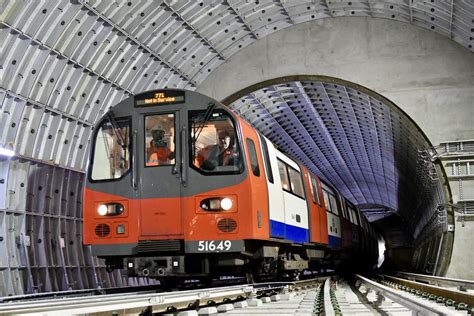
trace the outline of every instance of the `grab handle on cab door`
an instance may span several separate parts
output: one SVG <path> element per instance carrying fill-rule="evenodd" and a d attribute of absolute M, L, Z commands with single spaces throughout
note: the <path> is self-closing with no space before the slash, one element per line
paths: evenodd
<path fill-rule="evenodd" d="M 133 146 L 134 148 L 132 156 L 131 154 L 132 162 L 132 188 L 135 190 L 137 190 L 138 186 L 137 185 L 137 161 L 136 157 L 137 151 L 137 134 L 138 134 L 137 130 L 133 130 Z"/>
<path fill-rule="evenodd" d="M 175 148 L 175 163 L 172 169 L 172 173 L 173 175 L 177 175 L 178 174 L 181 167 L 180 166 L 180 159 L 177 158 L 180 158 L 176 155 L 177 151 Z"/>
<path fill-rule="evenodd" d="M 181 128 L 180 139 L 181 151 L 180 156 L 181 162 L 180 160 L 181 170 L 181 182 L 183 186 L 186 186 L 187 180 L 187 167 L 185 164 L 185 160 L 186 154 L 185 156 L 186 146 L 186 126 L 183 126 L 182 130 Z"/>

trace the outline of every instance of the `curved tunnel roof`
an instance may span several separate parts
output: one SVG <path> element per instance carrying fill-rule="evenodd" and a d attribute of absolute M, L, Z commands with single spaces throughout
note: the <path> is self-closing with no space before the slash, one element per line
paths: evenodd
<path fill-rule="evenodd" d="M 1 143 L 2 147 L 13 148 L 18 155 L 84 170 L 89 139 L 93 123 L 112 105 L 130 95 L 155 88 L 170 87 L 194 89 L 214 70 L 238 51 L 269 34 L 296 24 L 320 19 L 346 16 L 384 18 L 413 24 L 444 35 L 472 51 L 474 5 L 468 1 L 331 1 L 327 0 L 313 1 L 179 1 L 175 0 L 157 1 L 72 1 L 10 1 L 2 3 L 0 18 L 0 40 L 3 44 L 0 59 L 0 101 L 3 109 Z M 337 186 L 356 203 L 375 212 L 380 207 L 389 212 L 412 208 L 413 198 L 419 197 L 419 184 L 424 188 L 429 181 L 423 175 L 414 184 L 407 180 L 409 176 L 426 171 L 407 161 L 421 159 L 416 150 L 428 147 L 420 133 L 416 133 L 409 120 L 372 96 L 345 85 L 333 85 L 319 80 L 310 82 L 294 81 L 289 86 L 275 85 L 252 94 L 246 98 L 262 113 L 279 109 L 289 120 L 275 124 L 281 116 L 273 117 L 272 125 L 278 132 L 273 139 Z M 266 103 L 275 99 L 286 107 L 267 107 Z M 337 165 L 316 165 L 316 161 L 335 160 Z M 297 119 L 305 111 L 312 114 L 306 118 Z M 265 113 L 269 120 L 274 113 Z M 331 137 L 319 137 L 327 132 Z M 397 191 L 402 185 L 407 190 Z"/>
<path fill-rule="evenodd" d="M 65 1 L 5 1 L 0 4 L 0 40 L 3 44 L 0 56 L 0 98 L 4 112 L 9 113 L 2 118 L 2 125 L 10 127 L 3 131 L 1 139 L 2 146 L 15 149 L 18 154 L 81 169 L 85 168 L 85 155 L 92 124 L 112 105 L 129 95 L 154 88 L 173 87 L 194 89 L 216 68 L 239 50 L 271 33 L 296 24 L 319 19 L 346 16 L 359 16 L 391 19 L 411 23 L 447 36 L 472 51 L 474 5 L 468 1 L 352 1 L 344 2 L 324 0 L 290 1 L 178 1 L 174 0 L 158 1 Z M 58 154 L 50 148 L 59 148 L 63 154 Z M 13 124 L 21 119 L 22 124 Z"/>
<path fill-rule="evenodd" d="M 225 101 L 284 151 L 297 158 L 322 178 L 335 186 L 356 205 L 362 209 L 369 220 L 377 220 L 395 213 L 410 225 L 409 231 L 416 236 L 435 212 L 437 205 L 445 203 L 443 199 L 433 198 L 439 187 L 439 179 L 431 161 L 431 145 L 419 127 L 402 111 L 388 100 L 370 90 L 349 82 L 327 77 L 309 76 L 296 76 L 288 78 L 280 78 L 259 84 L 237 93 Z"/>

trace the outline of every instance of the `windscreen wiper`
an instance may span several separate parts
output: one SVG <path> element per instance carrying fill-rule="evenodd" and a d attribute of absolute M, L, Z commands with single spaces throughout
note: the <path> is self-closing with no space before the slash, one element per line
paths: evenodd
<path fill-rule="evenodd" d="M 214 103 L 210 103 L 207 108 L 202 122 L 196 129 L 196 130 L 194 134 L 194 138 L 196 141 L 199 137 L 202 131 L 209 120 L 211 116 L 212 112 L 215 107 L 215 105 Z"/>
<path fill-rule="evenodd" d="M 117 141 L 120 146 L 124 149 L 126 149 L 125 139 L 124 138 L 114 117 L 112 116 L 112 112 L 109 112 L 106 116 L 109 121 L 111 124 L 114 134 L 117 135 Z"/>

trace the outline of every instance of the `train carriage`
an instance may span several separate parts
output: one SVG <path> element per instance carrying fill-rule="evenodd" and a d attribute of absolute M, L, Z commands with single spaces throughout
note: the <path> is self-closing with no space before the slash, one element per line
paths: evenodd
<path fill-rule="evenodd" d="M 196 92 L 181 90 L 166 89 L 139 94 L 124 100 L 112 108 L 95 126 L 84 192 L 84 243 L 92 246 L 92 253 L 105 259 L 109 268 L 126 268 L 129 275 L 161 278 L 194 275 L 211 275 L 217 271 L 224 273 L 230 271 L 270 276 L 295 275 L 309 267 L 310 263 L 332 260 L 332 251 L 343 249 L 343 231 L 340 218 L 345 199 L 334 189 L 323 183 L 301 164 L 280 151 L 268 140 L 237 115 L 218 102 Z M 350 231 L 346 237 L 352 239 Z"/>

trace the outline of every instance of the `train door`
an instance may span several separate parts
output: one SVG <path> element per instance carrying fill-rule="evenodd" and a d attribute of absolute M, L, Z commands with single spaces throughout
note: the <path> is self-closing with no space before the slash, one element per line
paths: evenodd
<path fill-rule="evenodd" d="M 333 248 L 340 248 L 342 244 L 341 236 L 342 237 L 341 231 L 340 214 L 338 209 L 338 205 L 335 193 L 333 190 L 323 183 L 322 186 L 325 206 L 327 213 L 328 237 L 329 246 Z"/>
<path fill-rule="evenodd" d="M 152 114 L 148 114 L 140 116 L 139 128 L 141 131 L 137 140 L 137 151 L 141 152 L 137 156 L 137 165 L 140 172 L 141 221 L 140 225 L 141 235 L 147 238 L 179 238 L 182 234 L 181 190 L 180 165 L 181 158 L 180 147 L 180 111 L 168 111 Z"/>
<path fill-rule="evenodd" d="M 262 147 L 262 151 L 264 159 L 264 165 L 267 177 L 267 184 L 269 199 L 268 198 L 269 206 L 270 230 L 270 237 L 279 238 L 285 238 L 286 233 L 285 230 L 285 211 L 283 193 L 281 184 L 280 173 L 276 172 L 278 169 L 275 146 L 271 142 L 261 135 L 260 134 L 260 139 Z"/>
<path fill-rule="evenodd" d="M 285 215 L 284 230 L 285 228 L 285 239 L 301 243 L 310 241 L 309 239 L 308 207 L 304 190 L 303 180 L 299 166 L 293 161 L 281 153 L 277 152 L 277 161 L 283 192 Z"/>

